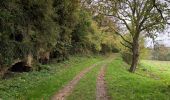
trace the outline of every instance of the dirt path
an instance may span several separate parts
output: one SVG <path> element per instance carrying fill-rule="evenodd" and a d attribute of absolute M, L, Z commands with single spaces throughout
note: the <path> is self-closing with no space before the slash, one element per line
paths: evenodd
<path fill-rule="evenodd" d="M 106 90 L 106 86 L 104 78 L 106 66 L 105 64 L 101 69 L 101 71 L 100 71 L 98 76 L 97 79 L 96 92 L 96 100 L 108 100 L 108 98 Z"/>
<path fill-rule="evenodd" d="M 69 82 L 66 86 L 54 95 L 51 99 L 52 100 L 65 100 L 68 95 L 69 97 L 69 95 L 72 91 L 73 89 L 82 77 L 93 68 L 98 64 L 95 64 L 87 68 L 81 72 L 76 76 L 75 76 L 73 80 Z"/>

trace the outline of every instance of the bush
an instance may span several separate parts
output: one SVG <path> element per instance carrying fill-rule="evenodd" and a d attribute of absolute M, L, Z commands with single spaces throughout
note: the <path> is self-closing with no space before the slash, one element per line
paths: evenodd
<path fill-rule="evenodd" d="M 132 60 L 132 54 L 131 53 L 123 52 L 121 54 L 123 59 L 127 64 L 131 64 Z"/>

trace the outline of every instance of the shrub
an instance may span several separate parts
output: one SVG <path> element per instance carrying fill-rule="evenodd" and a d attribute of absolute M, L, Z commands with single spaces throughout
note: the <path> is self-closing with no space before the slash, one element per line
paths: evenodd
<path fill-rule="evenodd" d="M 131 64 L 132 60 L 132 54 L 131 53 L 123 52 L 121 54 L 123 59 L 127 64 Z"/>

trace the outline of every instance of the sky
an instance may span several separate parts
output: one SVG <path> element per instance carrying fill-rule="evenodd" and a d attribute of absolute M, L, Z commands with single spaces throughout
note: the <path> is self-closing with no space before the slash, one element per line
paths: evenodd
<path fill-rule="evenodd" d="M 164 44 L 166 47 L 170 47 L 170 27 L 168 28 L 167 28 L 165 32 L 161 33 L 159 33 L 157 39 L 156 37 L 156 41 L 160 44 Z M 153 43 L 152 39 L 148 38 L 146 38 L 146 46 L 149 47 L 153 47 Z"/>

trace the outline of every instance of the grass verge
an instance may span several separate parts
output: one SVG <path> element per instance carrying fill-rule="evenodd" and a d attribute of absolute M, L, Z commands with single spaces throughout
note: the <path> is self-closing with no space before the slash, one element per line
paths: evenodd
<path fill-rule="evenodd" d="M 67 99 L 68 100 L 95 100 L 96 96 L 96 81 L 98 73 L 101 67 L 101 65 L 98 65 L 94 68 L 88 73 L 84 76 L 76 86 L 72 93 L 71 94 Z"/>
<path fill-rule="evenodd" d="M 71 57 L 69 61 L 66 61 L 62 63 L 55 63 L 44 66 L 49 68 L 47 69 L 49 70 L 43 70 L 39 72 L 22 73 L 22 74 L 17 77 L 5 80 L 0 80 L 0 98 L 4 99 L 5 100 L 38 100 L 43 99 L 47 100 L 51 96 L 57 91 L 63 87 L 66 83 L 73 79 L 74 76 L 87 67 L 102 60 L 103 58 L 98 56 L 96 57 L 81 57 L 75 56 L 77 57 Z"/>
<path fill-rule="evenodd" d="M 88 73 L 84 76 L 76 86 L 72 93 L 71 94 L 67 99 L 68 100 L 95 100 L 96 98 L 96 84 L 97 78 L 102 66 L 106 65 L 112 61 L 116 55 L 115 54 L 112 56 L 110 56 L 106 59 L 99 63 L 101 64 L 98 65 L 94 68 Z"/>
<path fill-rule="evenodd" d="M 108 66 L 105 78 L 106 80 L 108 92 L 109 95 L 111 100 L 169 100 L 170 98 L 170 88 L 169 84 L 165 84 L 164 80 L 163 79 L 159 79 L 159 80 L 152 77 L 148 77 L 145 72 L 138 69 L 136 73 L 130 73 L 126 70 L 128 65 L 127 65 L 123 62 L 121 58 L 118 57 Z M 149 66 L 145 64 L 145 66 L 146 68 L 155 64 L 151 63 Z M 156 70 L 154 67 L 153 70 Z M 140 63 L 143 64 L 145 63 Z M 159 75 L 157 72 L 156 73 Z M 152 70 L 151 71 L 152 73 Z M 169 81 L 170 83 L 170 80 Z"/>

